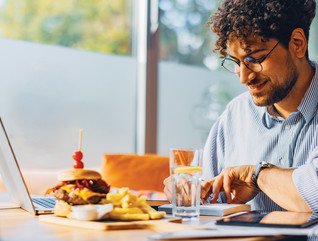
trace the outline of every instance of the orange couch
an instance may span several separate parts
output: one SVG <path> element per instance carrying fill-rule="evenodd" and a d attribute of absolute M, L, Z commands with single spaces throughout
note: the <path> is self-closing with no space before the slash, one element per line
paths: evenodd
<path fill-rule="evenodd" d="M 104 154 L 103 161 L 101 170 L 101 174 L 104 180 L 111 184 L 112 187 L 127 187 L 133 190 L 137 190 L 145 192 L 147 191 L 154 192 L 158 192 L 162 193 L 164 188 L 163 180 L 170 175 L 169 162 L 169 157 L 165 156 L 150 154 L 143 155 L 131 154 Z"/>

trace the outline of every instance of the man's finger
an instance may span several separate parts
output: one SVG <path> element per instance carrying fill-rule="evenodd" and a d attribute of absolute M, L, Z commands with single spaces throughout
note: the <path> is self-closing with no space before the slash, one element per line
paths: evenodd
<path fill-rule="evenodd" d="M 232 202 L 231 191 L 231 180 L 228 174 L 225 174 L 223 180 L 223 188 L 227 199 L 227 203 L 231 203 Z"/>
<path fill-rule="evenodd" d="M 212 192 L 214 196 L 210 202 L 213 203 L 215 203 L 217 200 L 221 189 L 223 185 L 223 175 L 221 174 L 218 176 L 217 176 L 213 184 L 213 187 Z"/>
<path fill-rule="evenodd" d="M 163 184 L 166 186 L 167 185 L 171 185 L 171 177 L 170 175 L 169 178 L 168 176 L 165 180 L 164 178 Z M 170 183 L 170 184 L 169 184 L 169 183 Z"/>
<path fill-rule="evenodd" d="M 212 191 L 212 186 L 210 182 L 202 182 L 201 185 L 201 198 L 203 202 L 206 202 L 209 196 L 211 195 Z"/>
<path fill-rule="evenodd" d="M 170 203 L 172 202 L 172 192 L 170 192 L 167 188 L 166 186 L 164 189 L 164 192 L 167 198 Z"/>
<path fill-rule="evenodd" d="M 164 186 L 165 184 L 164 190 L 163 190 L 166 195 L 169 202 L 172 202 L 172 181 L 171 176 L 167 177 L 163 182 Z"/>
<path fill-rule="evenodd" d="M 181 205 L 189 205 L 190 196 L 190 190 L 188 181 L 184 178 L 181 177 L 178 181 L 176 185 L 177 185 L 176 189 L 177 187 L 176 193 L 178 193 L 177 197 L 181 199 L 177 201 L 183 204 Z"/>

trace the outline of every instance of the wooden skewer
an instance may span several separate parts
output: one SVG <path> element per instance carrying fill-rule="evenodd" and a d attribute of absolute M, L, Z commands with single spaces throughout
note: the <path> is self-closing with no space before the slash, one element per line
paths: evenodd
<path fill-rule="evenodd" d="M 79 132 L 79 143 L 78 150 L 81 151 L 82 137 L 82 129 L 80 129 Z"/>

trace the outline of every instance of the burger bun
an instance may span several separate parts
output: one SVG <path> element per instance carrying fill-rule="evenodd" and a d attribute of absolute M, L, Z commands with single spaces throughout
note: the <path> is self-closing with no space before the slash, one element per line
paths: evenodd
<path fill-rule="evenodd" d="M 59 173 L 57 178 L 58 178 L 59 181 L 69 181 L 85 179 L 92 180 L 97 180 L 101 179 L 101 174 L 96 171 L 92 170 L 80 169 L 74 169 L 65 171 Z"/>

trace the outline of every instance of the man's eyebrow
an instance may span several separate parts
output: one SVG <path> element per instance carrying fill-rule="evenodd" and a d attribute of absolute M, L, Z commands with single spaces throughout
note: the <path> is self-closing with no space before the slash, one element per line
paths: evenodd
<path fill-rule="evenodd" d="M 249 49 L 246 51 L 248 53 L 242 57 L 245 58 L 253 54 L 267 50 L 265 49 L 261 48 L 263 49 L 256 49 L 252 51 Z M 235 60 L 239 61 L 239 59 L 229 54 L 228 55 L 229 57 Z"/>
<path fill-rule="evenodd" d="M 232 56 L 229 54 L 227 54 L 229 57 L 236 61 L 239 61 L 239 59 L 235 58 L 237 57 Z"/>
<path fill-rule="evenodd" d="M 262 48 L 260 49 L 256 49 L 252 51 L 249 50 L 245 52 L 247 52 L 248 53 L 244 56 L 246 57 L 259 52 L 265 51 L 267 49 Z"/>

